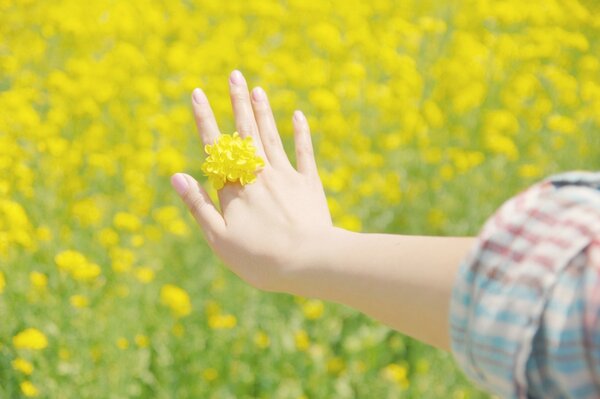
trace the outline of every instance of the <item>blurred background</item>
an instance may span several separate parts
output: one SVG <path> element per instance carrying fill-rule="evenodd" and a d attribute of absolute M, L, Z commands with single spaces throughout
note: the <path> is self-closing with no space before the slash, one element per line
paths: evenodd
<path fill-rule="evenodd" d="M 213 255 L 196 225 L 168 183 L 171 173 L 183 171 L 198 177 L 216 201 L 216 194 L 199 171 L 204 155 L 191 115 L 190 94 L 198 86 L 206 92 L 223 133 L 232 133 L 235 127 L 228 92 L 227 76 L 235 68 L 242 70 L 251 88 L 260 84 L 268 93 L 290 161 L 295 164 L 291 117 L 294 109 L 303 109 L 311 125 L 317 162 L 335 225 L 354 231 L 430 235 L 474 235 L 499 205 L 536 181 L 565 170 L 600 170 L 600 8 L 595 1 L 559 0 L 407 0 L 154 1 L 0 0 L 0 339 L 0 397 L 81 398 L 487 398 L 459 372 L 451 355 L 408 338 L 345 306 L 297 296 L 259 292 L 242 282 Z"/>

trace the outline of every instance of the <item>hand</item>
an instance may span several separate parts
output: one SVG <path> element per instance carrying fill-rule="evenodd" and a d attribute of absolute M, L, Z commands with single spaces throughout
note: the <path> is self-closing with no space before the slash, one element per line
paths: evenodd
<path fill-rule="evenodd" d="M 242 138 L 249 136 L 253 138 L 258 154 L 265 160 L 265 167 L 258 172 L 256 182 L 243 186 L 236 182 L 228 182 L 218 191 L 221 213 L 215 206 L 204 188 L 191 176 L 181 173 L 171 176 L 171 183 L 188 207 L 200 226 L 209 245 L 218 257 L 238 276 L 256 288 L 268 291 L 283 291 L 284 275 L 302 268 L 306 243 L 333 227 L 323 187 L 317 171 L 308 123 L 301 111 L 295 111 L 293 119 L 297 169 L 293 168 L 286 154 L 265 92 L 259 86 L 253 89 L 251 99 L 245 79 L 239 71 L 234 70 L 229 79 L 230 94 L 237 130 Z M 213 112 L 205 95 L 199 88 L 192 92 L 192 102 L 197 128 L 204 144 L 212 144 L 220 134 Z"/>

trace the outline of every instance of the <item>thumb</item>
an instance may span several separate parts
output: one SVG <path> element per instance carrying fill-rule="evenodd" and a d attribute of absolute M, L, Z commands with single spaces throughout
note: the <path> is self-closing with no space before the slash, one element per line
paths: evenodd
<path fill-rule="evenodd" d="M 193 177 L 183 173 L 176 173 L 171 178 L 171 184 L 175 190 L 182 199 L 204 232 L 209 243 L 214 243 L 216 239 L 224 234 L 226 226 L 222 216 L 205 190 Z"/>

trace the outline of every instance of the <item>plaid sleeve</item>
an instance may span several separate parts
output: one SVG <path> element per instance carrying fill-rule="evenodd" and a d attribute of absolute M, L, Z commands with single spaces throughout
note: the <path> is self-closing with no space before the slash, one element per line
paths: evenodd
<path fill-rule="evenodd" d="M 600 173 L 577 171 L 552 176 L 538 183 L 507 201 L 485 223 L 474 246 L 461 265 L 454 284 L 450 309 L 450 328 L 452 351 L 456 360 L 467 376 L 484 389 L 507 398 L 600 398 L 600 197 Z"/>

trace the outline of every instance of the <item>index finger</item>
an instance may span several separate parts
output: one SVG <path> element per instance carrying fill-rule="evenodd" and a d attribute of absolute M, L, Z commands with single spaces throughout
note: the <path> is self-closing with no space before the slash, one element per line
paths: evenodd
<path fill-rule="evenodd" d="M 193 112 L 198 132 L 204 145 L 209 144 L 213 144 L 216 139 L 220 134 L 220 132 L 216 122 L 214 114 L 206 96 L 202 90 L 197 88 L 192 91 L 192 98 Z"/>

